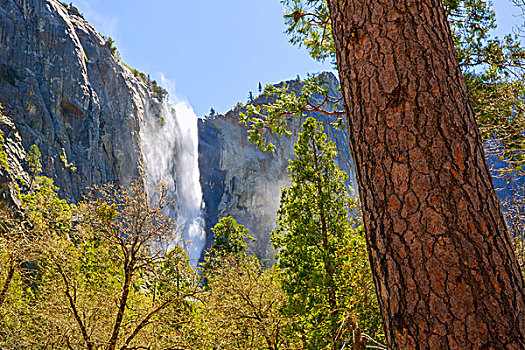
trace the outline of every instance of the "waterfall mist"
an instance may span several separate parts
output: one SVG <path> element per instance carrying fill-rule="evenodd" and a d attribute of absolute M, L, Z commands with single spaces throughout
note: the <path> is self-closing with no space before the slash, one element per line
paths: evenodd
<path fill-rule="evenodd" d="M 141 131 L 141 135 L 146 172 L 146 189 L 150 198 L 154 198 L 155 190 L 160 182 L 164 182 L 178 205 L 168 210 L 167 214 L 179 224 L 183 233 L 183 242 L 168 242 L 168 245 L 183 244 L 191 260 L 193 266 L 196 266 L 205 242 L 204 222 L 201 216 L 203 207 L 198 160 L 198 140 L 197 117 L 187 102 L 179 102 L 173 106 L 165 99 L 160 106 L 149 106 L 146 111 L 144 125 Z"/>

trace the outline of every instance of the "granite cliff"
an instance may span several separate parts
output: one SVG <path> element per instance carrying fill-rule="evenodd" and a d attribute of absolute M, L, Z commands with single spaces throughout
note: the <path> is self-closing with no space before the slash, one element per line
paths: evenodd
<path fill-rule="evenodd" d="M 97 33 L 75 8 L 54 0 L 1 0 L 0 5 L 0 102 L 4 107 L 4 113 L 12 122 L 10 128 L 17 131 L 21 137 L 22 149 L 28 150 L 32 144 L 37 144 L 42 154 L 43 173 L 52 177 L 61 190 L 61 196 L 71 201 L 79 201 L 86 187 L 110 182 L 126 184 L 144 174 L 139 130 L 147 110 L 160 110 L 161 102 L 153 90 L 118 59 L 110 42 Z M 23 165 L 25 160 L 20 159 L 19 163 Z M 6 123 L 2 129 L 6 131 Z"/>

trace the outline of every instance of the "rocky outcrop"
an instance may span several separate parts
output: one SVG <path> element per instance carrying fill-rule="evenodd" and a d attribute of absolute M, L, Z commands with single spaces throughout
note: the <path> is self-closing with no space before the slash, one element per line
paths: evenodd
<path fill-rule="evenodd" d="M 30 177 L 26 170 L 27 164 L 26 152 L 22 146 L 22 140 L 13 122 L 0 112 L 0 205 L 5 204 L 13 206 L 17 208 L 21 208 L 20 196 L 20 191 L 24 191 L 28 190 L 31 183 Z"/>
<path fill-rule="evenodd" d="M 275 224 L 275 218 L 279 205 L 281 188 L 290 183 L 287 171 L 288 160 L 294 156 L 293 148 L 305 118 L 290 117 L 288 121 L 288 128 L 293 134 L 289 136 L 271 136 L 270 140 L 275 146 L 274 152 L 262 152 L 247 141 L 247 128 L 239 124 L 238 117 L 239 109 L 235 109 L 222 116 L 199 120 L 199 150 L 201 181 L 205 206 L 205 217 L 207 232 L 207 247 L 214 241 L 210 227 L 214 226 L 220 218 L 230 215 L 248 228 L 256 240 L 251 246 L 256 255 L 267 265 L 273 262 L 274 252 L 270 242 L 270 233 Z M 352 187 L 356 186 L 354 166 L 349 151 L 348 138 L 345 131 L 337 130 L 326 123 L 324 127 L 330 139 L 335 140 L 338 151 L 337 161 L 339 168 L 351 175 L 347 185 Z M 340 96 L 337 88 L 338 82 L 333 74 L 326 74 L 331 96 Z M 292 90 L 299 91 L 302 83 L 295 80 L 285 82 Z M 268 102 L 259 96 L 253 103 L 258 104 Z"/>
<path fill-rule="evenodd" d="M 143 175 L 141 145 L 139 131 L 146 110 L 160 111 L 159 101 L 155 94 L 141 78 L 137 76 L 118 59 L 110 42 L 98 34 L 76 9 L 55 0 L 0 0 L 0 102 L 4 107 L 4 111 L 20 134 L 23 147 L 26 151 L 33 143 L 38 146 L 42 154 L 42 162 L 44 174 L 53 178 L 61 190 L 61 196 L 71 201 L 79 201 L 86 187 L 96 184 L 112 183 L 125 184 Z"/>

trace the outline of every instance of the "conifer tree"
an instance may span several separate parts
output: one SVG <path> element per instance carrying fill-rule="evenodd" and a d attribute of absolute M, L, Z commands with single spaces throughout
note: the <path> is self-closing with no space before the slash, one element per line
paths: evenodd
<path fill-rule="evenodd" d="M 215 268 L 219 265 L 221 265 L 221 260 L 227 257 L 237 260 L 242 260 L 247 257 L 246 252 L 248 246 L 245 239 L 254 240 L 245 227 L 237 222 L 233 217 L 229 216 L 221 218 L 217 224 L 211 229 L 214 234 L 214 243 L 206 254 L 205 262 L 202 268 L 203 274 L 206 280 L 212 275 Z"/>
<path fill-rule="evenodd" d="M 229 216 L 221 218 L 217 224 L 212 229 L 214 235 L 215 241 L 211 248 L 215 255 L 224 253 L 241 254 L 245 254 L 245 250 L 247 249 L 247 243 L 245 242 L 245 238 L 253 240 L 253 238 L 248 234 L 248 230 L 242 225 L 238 224 L 236 220 L 233 217 Z"/>
<path fill-rule="evenodd" d="M 337 153 L 333 142 L 327 142 L 321 123 L 312 118 L 308 118 L 303 125 L 303 130 L 294 148 L 297 159 L 290 160 L 291 186 L 283 189 L 281 197 L 281 204 L 278 214 L 278 226 L 273 234 L 272 241 L 278 252 L 278 266 L 282 271 L 283 287 L 288 297 L 288 303 L 284 311 L 295 319 L 293 333 L 302 338 L 304 349 L 340 349 L 345 342 L 354 344 L 357 349 L 363 348 L 360 332 L 351 312 L 350 299 L 355 296 L 345 292 L 344 267 L 352 263 L 344 252 L 356 239 L 363 238 L 361 225 L 353 219 L 349 220 L 349 211 L 352 198 L 348 196 L 344 182 L 347 178 L 346 174 L 338 169 L 334 161 Z M 372 280 L 367 263 L 366 249 L 362 249 L 360 255 L 361 261 L 360 268 L 364 270 L 370 285 Z M 376 316 L 376 326 L 380 322 Z"/>
<path fill-rule="evenodd" d="M 42 170 L 41 159 L 41 153 L 37 145 L 33 144 L 30 148 L 29 152 L 27 154 L 27 158 L 29 166 L 29 172 L 32 178 L 33 178 L 41 174 Z"/>
<path fill-rule="evenodd" d="M 212 117 L 216 116 L 216 112 L 214 108 L 212 106 L 210 109 L 209 117 L 208 115 L 209 118 L 214 118 Z"/>

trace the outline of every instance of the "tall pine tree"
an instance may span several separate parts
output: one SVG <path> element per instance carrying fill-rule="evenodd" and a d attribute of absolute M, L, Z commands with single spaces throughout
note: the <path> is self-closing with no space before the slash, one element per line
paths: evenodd
<path fill-rule="evenodd" d="M 347 178 L 346 174 L 338 169 L 334 161 L 336 153 L 334 142 L 327 142 L 321 123 L 312 118 L 308 118 L 303 125 L 303 130 L 294 148 L 297 158 L 290 161 L 291 186 L 282 189 L 281 204 L 278 213 L 278 228 L 273 232 L 272 242 L 278 250 L 278 265 L 282 272 L 283 286 L 289 300 L 284 311 L 295 319 L 293 333 L 303 341 L 303 346 L 308 349 L 340 349 L 345 342 L 363 345 L 359 335 L 359 331 L 352 312 L 353 298 L 359 297 L 348 292 L 345 272 L 349 264 L 360 266 L 362 274 L 372 284 L 364 244 L 358 245 L 363 239 L 363 232 L 358 220 L 349 219 L 349 209 L 356 207 L 349 199 L 344 183 Z M 348 247 L 352 247 L 350 251 L 359 252 L 357 260 L 348 253 Z M 376 316 L 376 332 L 380 325 Z M 367 297 L 375 300 L 375 294 Z"/>

